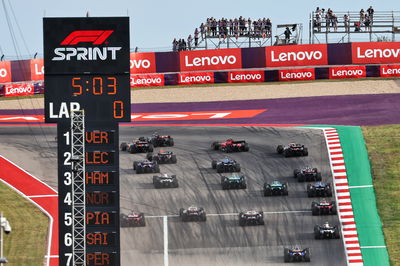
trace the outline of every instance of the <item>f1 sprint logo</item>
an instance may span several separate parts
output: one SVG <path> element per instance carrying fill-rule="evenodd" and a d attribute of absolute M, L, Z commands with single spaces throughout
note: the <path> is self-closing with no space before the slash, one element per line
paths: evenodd
<path fill-rule="evenodd" d="M 75 60 L 79 61 L 96 60 L 103 60 L 101 61 L 110 60 L 116 60 L 117 51 L 118 51 L 123 47 L 58 47 L 53 50 L 55 55 L 52 59 L 52 61 L 62 61 L 64 60 L 68 61 Z M 114 31 L 112 30 L 83 30 L 79 31 L 74 31 L 67 36 L 59 45 L 76 45 L 83 42 L 91 43 L 94 45 L 100 45 L 104 44 L 107 39 Z"/>

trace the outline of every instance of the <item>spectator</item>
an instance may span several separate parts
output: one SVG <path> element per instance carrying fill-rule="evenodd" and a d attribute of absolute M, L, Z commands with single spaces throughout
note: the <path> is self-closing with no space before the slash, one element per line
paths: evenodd
<path fill-rule="evenodd" d="M 287 26 L 286 29 L 284 33 L 285 37 L 285 43 L 288 44 L 289 44 L 291 32 L 289 28 Z"/>
<path fill-rule="evenodd" d="M 326 32 L 329 32 L 330 30 L 330 16 L 328 11 L 325 15 L 325 22 L 326 28 Z"/>
<path fill-rule="evenodd" d="M 332 18 L 333 24 L 334 32 L 337 32 L 338 26 L 338 20 L 336 15 L 334 14 L 332 14 Z"/>
<path fill-rule="evenodd" d="M 204 38 L 205 31 L 206 25 L 205 27 L 204 23 L 201 23 L 200 27 L 201 37 L 203 40 Z"/>
<path fill-rule="evenodd" d="M 364 23 L 365 29 L 365 31 L 371 30 L 371 20 L 369 16 L 370 15 L 365 15 Z"/>
<path fill-rule="evenodd" d="M 267 36 L 271 36 L 272 34 L 272 24 L 269 18 L 267 18 L 266 23 L 266 32 Z"/>
<path fill-rule="evenodd" d="M 360 12 L 360 23 L 363 23 L 365 18 L 365 13 L 363 9 L 361 9 Z"/>
<path fill-rule="evenodd" d="M 187 39 L 187 48 L 190 52 L 191 48 L 191 44 L 193 40 L 192 36 L 190 34 Z"/>
<path fill-rule="evenodd" d="M 367 10 L 368 15 L 370 20 L 370 23 L 373 24 L 373 20 L 374 10 L 371 5 Z"/>
<path fill-rule="evenodd" d="M 346 13 L 343 18 L 344 22 L 344 27 L 346 32 L 349 32 L 350 28 L 350 19 L 348 15 Z"/>
<path fill-rule="evenodd" d="M 317 31 L 320 32 L 321 32 L 321 23 L 322 21 L 321 14 L 319 13 L 316 14 L 315 26 L 317 27 Z"/>
<path fill-rule="evenodd" d="M 361 32 L 361 25 L 360 27 L 361 23 L 360 22 L 356 22 L 354 23 L 355 31 L 356 32 Z"/>
<path fill-rule="evenodd" d="M 176 52 L 178 49 L 178 43 L 175 37 L 172 43 L 173 51 L 174 52 Z"/>
<path fill-rule="evenodd" d="M 194 32 L 195 47 L 197 47 L 198 46 L 199 32 L 197 27 Z"/>

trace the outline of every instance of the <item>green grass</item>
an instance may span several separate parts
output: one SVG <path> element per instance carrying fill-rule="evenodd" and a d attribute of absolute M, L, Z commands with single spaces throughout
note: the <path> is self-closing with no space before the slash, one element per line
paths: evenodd
<path fill-rule="evenodd" d="M 392 265 L 400 265 L 400 178 L 400 125 L 390 125 L 388 126 L 375 126 L 363 127 L 363 132 L 366 142 L 371 164 L 378 209 L 382 222 L 385 239 Z"/>
<path fill-rule="evenodd" d="M 0 182 L 0 209 L 11 224 L 12 230 L 8 235 L 4 234 L 4 255 L 10 262 L 4 265 L 43 265 L 46 250 L 48 223 L 48 219 L 38 208 L 11 189 L 4 184 Z"/>

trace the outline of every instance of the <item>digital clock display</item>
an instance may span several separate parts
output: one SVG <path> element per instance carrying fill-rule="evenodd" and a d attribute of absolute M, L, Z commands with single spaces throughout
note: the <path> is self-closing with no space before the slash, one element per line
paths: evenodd
<path fill-rule="evenodd" d="M 47 76 L 45 86 L 46 93 L 45 100 L 45 115 L 47 122 L 56 122 L 69 119 L 69 111 L 76 105 L 81 109 L 85 110 L 85 119 L 89 121 L 101 121 L 130 122 L 131 113 L 130 98 L 130 78 L 126 75 L 83 75 L 64 75 L 66 76 L 55 75 Z M 75 102 L 75 105 L 70 104 Z"/>

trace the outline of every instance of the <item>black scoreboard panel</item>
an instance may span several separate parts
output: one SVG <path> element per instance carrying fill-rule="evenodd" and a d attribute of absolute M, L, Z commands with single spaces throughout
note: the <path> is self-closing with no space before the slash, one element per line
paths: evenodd
<path fill-rule="evenodd" d="M 126 17 L 94 18 L 44 18 L 43 24 L 44 36 L 45 91 L 45 122 L 52 123 L 69 120 L 70 110 L 85 110 L 85 118 L 89 121 L 100 121 L 131 122 L 130 89 L 129 19 Z"/>
<path fill-rule="evenodd" d="M 119 173 L 118 122 L 131 122 L 129 31 L 129 17 L 92 17 L 90 18 L 43 18 L 44 44 L 45 87 L 45 122 L 50 123 L 57 123 L 58 149 L 59 230 L 59 265 L 73 265 L 72 257 L 72 192 L 71 145 L 71 111 L 85 110 L 85 169 L 86 231 L 86 265 L 120 265 L 119 208 Z"/>
<path fill-rule="evenodd" d="M 118 124 L 105 122 L 104 123 L 86 122 L 85 135 L 85 185 L 86 195 L 85 199 L 86 203 L 86 247 L 87 253 L 86 257 L 87 265 L 119 265 L 119 204 L 119 152 L 118 148 L 119 138 Z M 58 136 L 58 145 L 59 201 L 59 221 L 60 237 L 59 241 L 60 251 L 60 265 L 73 265 L 68 263 L 68 254 L 72 254 L 72 247 L 68 239 L 72 238 L 72 226 L 71 222 L 72 212 L 72 173 L 71 164 L 69 160 L 71 151 L 70 134 L 70 123 L 58 123 L 57 138 Z M 99 264 L 102 260 L 104 264 Z"/>
<path fill-rule="evenodd" d="M 89 121 L 104 121 L 127 122 L 131 122 L 130 87 L 130 76 L 125 74 L 121 75 L 113 74 L 101 74 L 97 75 L 79 74 L 74 75 L 45 75 L 45 112 L 46 122 L 57 122 L 61 120 L 69 120 L 69 111 L 72 109 L 85 110 L 85 119 Z"/>
<path fill-rule="evenodd" d="M 129 73 L 129 55 L 130 51 L 129 40 L 129 17 L 89 17 L 85 18 L 43 18 L 44 45 L 44 53 L 45 75 L 63 74 L 81 74 L 85 73 L 102 74 L 108 74 Z"/>

